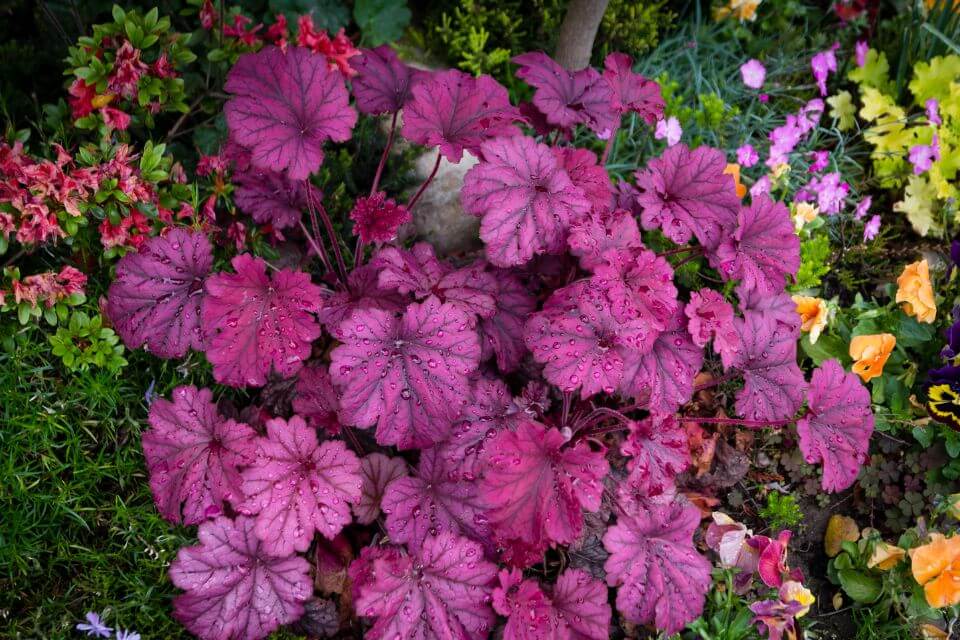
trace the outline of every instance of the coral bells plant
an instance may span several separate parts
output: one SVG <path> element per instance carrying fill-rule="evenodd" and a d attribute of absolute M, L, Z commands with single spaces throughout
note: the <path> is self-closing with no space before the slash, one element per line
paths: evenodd
<path fill-rule="evenodd" d="M 796 362 L 800 320 L 785 287 L 799 267 L 799 243 L 788 208 L 764 195 L 742 203 L 721 151 L 676 143 L 615 189 L 597 153 L 629 117 L 653 124 L 664 115 L 659 86 L 632 72 L 629 58 L 613 53 L 604 70 L 567 71 L 541 52 L 519 55 L 517 75 L 532 86 L 532 104 L 516 107 L 495 79 L 453 71 L 414 72 L 384 46 L 350 57 L 347 75 L 320 52 L 288 42 L 242 55 L 226 79 L 229 162 L 262 219 L 279 221 L 303 250 L 276 263 L 242 252 L 221 272 L 203 230 L 175 225 L 120 260 L 106 308 L 124 343 L 168 359 L 203 351 L 218 384 L 262 390 L 249 410 L 216 403 L 210 390 L 183 386 L 153 403 L 143 442 L 158 508 L 172 523 L 199 524 L 200 545 L 183 549 L 170 569 L 175 584 L 186 591 L 174 602 L 174 615 L 202 639 L 259 638 L 302 615 L 314 597 L 310 574 L 325 585 L 321 547 L 351 545 L 350 602 L 373 640 L 488 638 L 500 627 L 506 640 L 532 636 L 606 639 L 611 623 L 645 624 L 673 634 L 701 614 L 713 563 L 698 549 L 702 513 L 684 494 L 684 472 L 692 464 L 685 423 L 789 430 L 809 463 L 821 464 L 824 491 L 843 491 L 856 479 L 873 427 L 868 394 L 856 376 L 828 360 L 807 380 Z M 443 158 L 456 163 L 469 153 L 480 160 L 464 176 L 463 209 L 480 219 L 481 253 L 452 260 L 437 255 L 430 244 L 403 245 L 396 239 Z M 339 236 L 312 180 L 332 143 L 347 140 L 359 117 L 382 117 L 389 125 L 388 143 L 372 186 L 350 213 L 355 239 Z M 434 171 L 410 198 L 382 192 L 379 182 L 397 134 L 435 154 Z M 708 412 L 689 403 L 696 390 L 722 384 L 731 391 L 732 404 Z M 690 261 L 699 266 L 694 288 L 677 283 L 675 270 Z M 600 559 L 561 560 L 594 539 Z"/>

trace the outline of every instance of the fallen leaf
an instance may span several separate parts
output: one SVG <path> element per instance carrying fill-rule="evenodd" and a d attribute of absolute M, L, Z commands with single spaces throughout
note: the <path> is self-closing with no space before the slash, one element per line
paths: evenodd
<path fill-rule="evenodd" d="M 831 558 L 837 556 L 841 550 L 841 543 L 845 541 L 855 542 L 860 536 L 860 531 L 855 521 L 851 517 L 835 514 L 829 519 L 824 537 L 824 547 L 826 555 Z"/>

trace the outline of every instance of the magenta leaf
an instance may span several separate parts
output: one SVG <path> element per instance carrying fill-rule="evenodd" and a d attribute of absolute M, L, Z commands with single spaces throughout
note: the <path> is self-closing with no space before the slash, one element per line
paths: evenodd
<path fill-rule="evenodd" d="M 349 106 L 349 96 L 339 71 L 329 69 L 325 57 L 300 47 L 288 47 L 285 51 L 271 46 L 256 52 L 242 55 L 229 73 L 223 89 L 232 95 L 224 107 L 231 138 L 250 151 L 252 164 L 260 169 L 286 173 L 291 180 L 303 180 L 319 168 L 323 160 L 323 144 L 328 140 L 342 142 L 349 139 L 358 114 Z"/>
<path fill-rule="evenodd" d="M 277 230 L 298 226 L 303 210 L 308 207 L 308 188 L 312 193 L 312 197 L 318 202 L 322 196 L 320 191 L 305 181 L 291 180 L 282 174 L 267 170 L 258 170 L 252 167 L 247 170 L 234 174 L 232 179 L 236 187 L 233 195 L 236 205 L 260 224 L 270 224 Z"/>
<path fill-rule="evenodd" d="M 218 382 L 233 386 L 262 386 L 272 370 L 285 377 L 296 373 L 310 354 L 311 342 L 320 336 L 320 327 L 309 312 L 316 312 L 321 306 L 320 289 L 311 283 L 309 274 L 285 269 L 267 275 L 265 261 L 247 254 L 235 256 L 231 262 L 236 274 L 220 273 L 210 276 L 206 282 L 201 317 L 208 341 L 207 358 L 213 365 L 214 377 Z"/>
<path fill-rule="evenodd" d="M 339 402 L 338 396 L 332 384 L 327 368 L 322 364 L 314 362 L 304 367 L 299 373 L 295 387 L 295 395 L 292 401 L 292 407 L 295 412 L 304 418 L 311 428 L 324 430 L 332 435 L 340 432 L 340 423 L 338 418 Z"/>
<path fill-rule="evenodd" d="M 721 272 L 730 279 L 739 279 L 744 290 L 756 290 L 763 296 L 771 296 L 784 290 L 786 276 L 796 274 L 800 266 L 800 241 L 786 206 L 761 195 L 754 199 L 750 207 L 741 207 L 738 216 L 738 227 L 732 236 L 720 244 L 717 253 L 717 260 Z"/>
<path fill-rule="evenodd" d="M 604 640 L 610 637 L 611 608 L 609 604 L 607 586 L 581 569 L 571 568 L 558 575 L 552 594 L 553 606 L 567 626 L 570 640 Z"/>
<path fill-rule="evenodd" d="M 499 584 L 493 591 L 493 606 L 495 611 L 507 618 L 503 631 L 503 640 L 542 640 L 565 637 L 560 633 L 561 628 L 566 629 L 559 619 L 551 601 L 535 579 L 523 579 L 522 571 L 515 569 L 501 569 L 498 575 Z"/>
<path fill-rule="evenodd" d="M 800 448 L 809 464 L 823 463 L 822 489 L 828 492 L 839 492 L 851 486 L 857 477 L 861 464 L 868 455 L 869 441 L 874 428 L 874 419 L 870 404 L 870 394 L 853 373 L 846 373 L 836 360 L 827 360 L 813 372 L 807 398 L 808 412 L 797 423 Z"/>
<path fill-rule="evenodd" d="M 485 142 L 481 147 L 483 159 L 466 174 L 461 198 L 466 211 L 482 218 L 480 236 L 486 245 L 486 253 L 491 263 L 503 267 L 525 264 L 535 255 L 547 252 L 558 253 L 564 250 L 568 225 L 589 211 L 590 203 L 581 189 L 575 186 L 549 147 L 523 135 L 510 138 L 498 138 Z"/>
<path fill-rule="evenodd" d="M 663 332 L 659 334 L 649 352 L 626 361 L 621 389 L 623 394 L 647 403 L 647 407 L 652 413 L 673 414 L 679 406 L 689 401 L 693 393 L 693 380 L 703 363 L 703 350 L 694 344 L 687 330 L 683 312 L 678 308 Z"/>
<path fill-rule="evenodd" d="M 515 74 L 536 89 L 532 102 L 545 116 L 549 123 L 563 129 L 582 123 L 606 139 L 619 125 L 619 115 L 613 107 L 614 99 L 613 92 L 597 71 L 591 67 L 572 72 L 565 69 L 543 52 L 530 52 L 512 58 L 519 68 Z"/>
<path fill-rule="evenodd" d="M 631 471 L 639 469 L 656 477 L 669 480 L 686 470 L 690 462 L 690 452 L 686 431 L 672 414 L 654 414 L 636 422 L 631 422 L 629 434 L 621 446 L 621 452 L 629 458 L 627 465 Z"/>
<path fill-rule="evenodd" d="M 479 339 L 468 315 L 451 304 L 443 304 L 432 295 L 422 303 L 411 304 L 401 318 L 383 311 L 371 309 L 357 311 L 333 333 L 343 344 L 332 350 L 330 371 L 334 383 L 341 391 L 341 417 L 346 423 L 363 428 L 377 424 L 377 441 L 384 445 L 395 445 L 401 448 L 425 447 L 445 439 L 465 403 L 469 385 L 467 376 L 478 367 L 480 355 Z"/>
<path fill-rule="evenodd" d="M 497 365 L 502 373 L 510 372 L 518 366 L 525 352 L 523 337 L 523 325 L 527 318 L 536 308 L 536 300 L 516 275 L 510 271 L 497 269 L 491 272 L 496 286 L 493 297 L 496 304 L 496 311 L 491 317 L 482 319 L 480 326 L 483 342 L 483 360 L 488 359 L 492 353 L 496 358 Z"/>
<path fill-rule="evenodd" d="M 441 302 L 448 302 L 467 313 L 487 317 L 492 316 L 497 309 L 494 295 L 497 289 L 497 284 L 493 276 L 486 271 L 482 262 L 456 270 L 437 259 L 433 248 L 430 244 L 421 242 L 413 246 L 411 250 L 388 247 L 378 252 L 371 263 L 380 269 L 379 283 L 382 288 L 396 290 L 403 294 L 411 294 L 419 300 L 434 294 Z"/>
<path fill-rule="evenodd" d="M 803 403 L 806 384 L 802 372 L 796 363 L 796 334 L 780 326 L 764 314 L 746 313 L 743 319 L 736 322 L 740 334 L 742 346 L 731 366 L 742 370 L 745 385 L 737 394 L 736 407 L 738 414 L 747 419 L 761 421 L 775 421 L 791 419 Z"/>
<path fill-rule="evenodd" d="M 611 553 L 605 564 L 608 585 L 618 588 L 616 605 L 627 621 L 637 624 L 652 624 L 668 634 L 676 633 L 702 613 L 706 593 L 711 583 L 711 564 L 694 547 L 692 537 L 700 522 L 700 513 L 697 507 L 675 503 L 619 514 L 617 523 L 608 529 L 603 538 L 604 547 Z"/>
<path fill-rule="evenodd" d="M 492 585 L 496 575 L 496 565 L 485 560 L 479 544 L 462 537 L 446 533 L 428 537 L 422 546 L 413 546 L 407 554 L 394 547 L 367 548 L 350 567 L 350 575 L 353 581 L 356 608 L 359 615 L 377 619 L 366 634 L 367 640 L 485 640 L 496 618 L 490 604 Z"/>
<path fill-rule="evenodd" d="M 799 333 L 801 322 L 800 317 L 796 310 L 796 304 L 788 293 L 782 292 L 775 295 L 764 295 L 754 289 L 739 291 L 739 306 L 744 315 L 751 314 L 756 314 L 763 318 L 765 322 L 770 322 L 777 326 L 794 334 Z M 728 360 L 724 359 L 724 366 L 729 368 Z M 721 351 L 722 356 L 726 355 Z"/>
<path fill-rule="evenodd" d="M 401 458 L 387 456 L 381 453 L 372 453 L 361 459 L 361 470 L 362 484 L 360 501 L 352 507 L 358 523 L 367 525 L 373 523 L 380 514 L 381 510 L 381 503 L 387 486 L 394 480 L 405 476 L 407 472 L 406 462 Z"/>
<path fill-rule="evenodd" d="M 170 228 L 165 234 L 148 239 L 138 252 L 125 255 L 117 264 L 116 277 L 109 289 L 107 299 L 107 313 L 118 334 L 128 348 L 135 349 L 145 344 L 150 351 L 161 358 L 181 358 L 192 348 L 198 350 L 203 348 L 200 313 L 204 282 L 212 265 L 212 247 L 204 234 L 181 228 Z"/>
<path fill-rule="evenodd" d="M 648 335 L 644 344 L 649 344 L 656 332 L 664 330 L 678 308 L 677 290 L 673 283 L 673 270 L 666 259 L 647 249 L 629 251 L 609 251 L 603 255 L 603 261 L 594 268 L 595 281 L 603 282 L 612 304 L 612 313 L 615 318 L 625 322 L 635 318 L 643 322 Z"/>
<path fill-rule="evenodd" d="M 386 529 L 392 541 L 418 547 L 429 537 L 434 537 L 445 532 L 462 535 L 483 544 L 488 544 L 490 532 L 478 498 L 476 484 L 457 474 L 450 474 L 451 466 L 435 447 L 421 451 L 417 475 L 398 478 L 387 487 L 382 500 L 382 509 L 386 516 Z"/>
<path fill-rule="evenodd" d="M 174 616 L 190 631 L 204 640 L 260 640 L 282 625 L 296 621 L 304 612 L 303 602 L 312 595 L 313 587 L 309 572 L 309 563 L 300 556 L 277 556 L 268 552 L 255 534 L 253 520 L 240 515 L 235 521 L 225 517 L 202 523 L 198 530 L 199 545 L 181 548 L 170 568 L 170 579 L 176 586 L 187 591 L 174 599 Z"/>
<path fill-rule="evenodd" d="M 691 292 L 690 299 L 684 310 L 688 320 L 688 329 L 695 344 L 703 348 L 712 338 L 714 351 L 721 355 L 724 362 L 734 359 L 740 346 L 740 336 L 734 321 L 734 311 L 732 305 L 718 292 L 708 288 Z"/>
<path fill-rule="evenodd" d="M 599 212 L 593 211 L 590 215 L 571 224 L 568 242 L 571 254 L 579 258 L 580 266 L 587 271 L 592 271 L 598 266 L 605 263 L 604 254 L 611 250 L 630 250 L 643 248 L 640 231 L 635 218 L 623 208 Z"/>
<path fill-rule="evenodd" d="M 142 442 L 155 502 L 162 516 L 173 523 L 191 525 L 222 514 L 225 502 L 239 503 L 243 498 L 241 479 L 238 467 L 253 463 L 256 451 L 256 433 L 248 425 L 226 419 L 219 414 L 210 390 L 181 385 L 173 391 L 172 402 L 159 398 L 151 404 L 149 414 L 150 428 L 142 434 Z"/>
<path fill-rule="evenodd" d="M 559 431 L 530 420 L 522 420 L 514 431 L 500 431 L 488 445 L 487 470 L 480 484 L 481 499 L 488 509 L 488 518 L 498 541 L 508 543 L 513 540 L 541 550 L 554 543 L 568 544 L 576 540 L 583 526 L 582 508 L 593 512 L 599 509 L 604 477 L 610 470 L 603 451 L 593 451 L 585 441 L 564 448 L 565 439 Z"/>
<path fill-rule="evenodd" d="M 648 349 L 655 335 L 644 320 L 636 318 L 620 322 L 611 314 L 611 305 L 603 287 L 590 280 L 582 280 L 554 292 L 544 305 L 543 310 L 531 315 L 525 324 L 524 339 L 535 360 L 545 365 L 543 376 L 566 393 L 580 389 L 581 398 L 585 399 L 599 392 L 613 393 L 623 380 L 625 363 L 639 358 L 643 350 Z"/>
<path fill-rule="evenodd" d="M 359 56 L 352 57 L 348 63 L 358 72 L 351 80 L 353 92 L 359 110 L 364 113 L 374 115 L 399 112 L 409 100 L 413 86 L 427 74 L 413 69 L 400 61 L 392 48 L 386 44 L 372 49 L 364 49 Z"/>
<path fill-rule="evenodd" d="M 521 415 L 505 383 L 498 379 L 480 378 L 474 382 L 470 401 L 453 427 L 449 438 L 437 446 L 438 455 L 442 458 L 449 478 L 473 481 L 481 477 L 484 469 L 483 460 L 488 443 L 501 431 L 515 426 Z"/>
<path fill-rule="evenodd" d="M 237 509 L 245 515 L 256 515 L 255 531 L 268 552 L 281 556 L 308 549 L 316 530 L 331 540 L 351 521 L 350 505 L 358 502 L 361 494 L 360 460 L 339 441 L 318 442 L 315 430 L 308 427 L 301 417 L 294 415 L 288 422 L 278 417 L 266 422 L 267 436 L 258 440 L 258 454 L 255 462 L 243 472 L 243 489 L 246 499 Z"/>
<path fill-rule="evenodd" d="M 621 114 L 631 111 L 637 113 L 648 125 L 652 125 L 663 117 L 665 105 L 659 84 L 632 71 L 632 59 L 626 54 L 617 52 L 608 54 L 604 61 L 603 77 L 613 92 L 615 109 Z"/>
<path fill-rule="evenodd" d="M 356 310 L 376 309 L 388 312 L 400 312 L 406 307 L 407 298 L 394 290 L 379 286 L 379 270 L 374 266 L 367 264 L 352 271 L 348 276 L 349 291 L 324 292 L 323 306 L 317 315 L 320 321 L 331 334 L 337 327 Z"/>
<path fill-rule="evenodd" d="M 726 165 L 723 151 L 707 147 L 701 147 L 691 150 L 682 143 L 668 147 L 660 158 L 651 159 L 646 170 L 636 172 L 638 192 L 636 202 L 642 210 L 641 220 L 645 229 L 660 228 L 667 237 L 679 244 L 686 244 L 694 235 L 705 248 L 713 249 L 735 230 L 740 203 L 732 176 L 723 173 Z"/>
<path fill-rule="evenodd" d="M 614 191 L 605 168 L 599 165 L 595 154 L 588 150 L 574 147 L 554 147 L 553 151 L 557 158 L 559 164 L 567 173 L 574 185 L 581 189 L 595 211 L 607 211 L 612 208 L 614 201 Z"/>
<path fill-rule="evenodd" d="M 484 141 L 497 136 L 509 136 L 518 134 L 519 130 L 512 122 L 523 119 L 518 110 L 510 104 L 507 90 L 490 76 L 484 75 L 475 78 L 456 69 L 435 73 L 429 78 L 413 87 L 412 96 L 404 111 L 403 136 L 413 142 L 426 146 L 439 146 L 439 152 L 451 162 L 458 163 L 465 149 L 476 155 Z"/>

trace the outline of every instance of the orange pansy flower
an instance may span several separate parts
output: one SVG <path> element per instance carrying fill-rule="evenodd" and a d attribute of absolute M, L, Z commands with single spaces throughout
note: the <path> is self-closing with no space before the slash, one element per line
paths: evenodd
<path fill-rule="evenodd" d="M 960 604 L 960 535 L 948 538 L 938 533 L 932 533 L 930 543 L 910 550 L 911 568 L 915 580 L 924 587 L 924 591 L 927 602 L 931 607 L 940 608 Z"/>
<path fill-rule="evenodd" d="M 800 315 L 801 321 L 801 330 L 810 334 L 810 341 L 812 344 L 816 343 L 823 329 L 827 326 L 828 316 L 828 310 L 826 302 L 822 299 L 813 297 L 795 295 L 791 297 L 796 305 L 796 312 Z"/>
<path fill-rule="evenodd" d="M 896 299 L 897 303 L 904 303 L 903 310 L 908 315 L 915 316 L 919 322 L 933 323 L 936 317 L 936 303 L 930 280 L 928 261 L 925 259 L 906 266 L 897 280 L 898 288 Z"/>
<path fill-rule="evenodd" d="M 866 382 L 881 375 L 885 364 L 896 343 L 896 338 L 891 334 L 886 333 L 882 334 L 862 335 L 853 338 L 849 347 L 849 356 L 855 360 L 852 369 L 856 373 Z"/>
<path fill-rule="evenodd" d="M 733 163 L 728 163 L 723 172 L 725 174 L 730 175 L 734 178 L 737 196 L 742 199 L 746 195 L 747 191 L 746 187 L 740 182 L 740 168 L 739 164 Z"/>

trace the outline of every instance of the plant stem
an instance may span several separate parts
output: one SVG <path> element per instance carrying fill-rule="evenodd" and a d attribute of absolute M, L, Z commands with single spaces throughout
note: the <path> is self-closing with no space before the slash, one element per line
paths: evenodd
<path fill-rule="evenodd" d="M 694 422 L 702 424 L 733 425 L 755 428 L 778 427 L 788 425 L 796 421 L 792 419 L 768 421 L 758 420 L 748 420 L 733 418 L 708 417 L 690 416 L 681 416 L 677 419 L 682 422 Z"/>
<path fill-rule="evenodd" d="M 683 247 L 678 247 L 661 252 L 656 255 L 659 257 L 666 257 L 679 254 L 693 251 L 698 252 L 703 252 L 703 246 L 681 246 Z"/>
<path fill-rule="evenodd" d="M 391 126 L 386 145 L 383 151 L 370 191 L 370 197 L 377 191 L 382 174 L 390 151 L 394 140 L 397 121 L 399 112 L 395 112 L 392 117 Z"/>
<path fill-rule="evenodd" d="M 330 265 L 328 257 L 324 248 L 307 229 L 302 220 L 299 221 L 300 227 L 308 242 L 323 264 L 326 271 L 331 273 L 333 270 Z"/>
<path fill-rule="evenodd" d="M 431 172 L 425 181 L 406 205 L 407 209 L 412 212 L 413 208 L 427 187 L 433 179 L 438 171 L 442 158 L 439 148 L 438 150 L 437 159 Z"/>
<path fill-rule="evenodd" d="M 336 234 L 331 221 L 324 207 L 318 202 L 314 202 L 313 212 L 318 212 L 323 223 L 331 243 L 336 260 L 342 282 L 345 288 L 349 290 L 347 271 L 346 265 L 339 246 L 338 238 Z M 312 190 L 308 190 L 308 201 L 313 201 Z"/>

